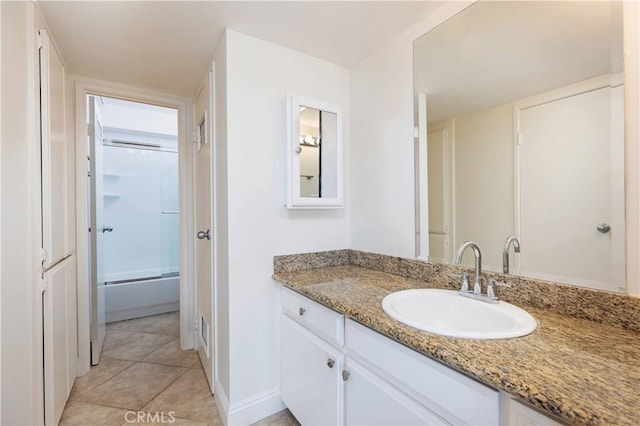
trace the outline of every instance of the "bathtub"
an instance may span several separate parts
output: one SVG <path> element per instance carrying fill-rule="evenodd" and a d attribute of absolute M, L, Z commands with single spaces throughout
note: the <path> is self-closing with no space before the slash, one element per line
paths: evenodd
<path fill-rule="evenodd" d="M 179 310 L 180 280 L 179 276 L 174 276 L 119 283 L 108 283 L 104 286 L 106 307 L 106 323 L 175 311 Z"/>

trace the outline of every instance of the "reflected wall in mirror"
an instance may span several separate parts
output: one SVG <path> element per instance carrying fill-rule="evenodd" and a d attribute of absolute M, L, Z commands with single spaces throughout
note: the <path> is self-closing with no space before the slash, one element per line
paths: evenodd
<path fill-rule="evenodd" d="M 289 95 L 289 122 L 287 150 L 289 168 L 288 177 L 288 193 L 287 208 L 313 208 L 342 207 L 342 119 L 339 107 L 325 102 L 293 95 Z"/>
<path fill-rule="evenodd" d="M 418 168 L 419 258 L 452 264 L 454 251 L 463 241 L 474 240 L 482 250 L 484 269 L 501 273 L 507 265 L 513 274 L 612 291 L 624 291 L 624 173 L 622 42 L 622 6 L 620 2 L 516 2 L 477 2 L 414 42 L 414 69 L 416 100 L 416 121 L 419 131 Z M 510 252 L 510 266 L 503 263 L 503 249 L 508 236 L 515 236 L 520 240 L 521 253 Z M 469 267 L 474 261 L 467 254 L 462 262 Z"/>

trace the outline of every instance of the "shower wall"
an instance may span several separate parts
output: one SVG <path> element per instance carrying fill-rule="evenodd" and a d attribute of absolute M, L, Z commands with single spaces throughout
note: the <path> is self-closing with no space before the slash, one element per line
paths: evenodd
<path fill-rule="evenodd" d="M 105 235 L 104 244 L 104 262 L 105 280 L 109 282 L 147 278 L 178 273 L 178 194 L 177 153 L 104 145 L 104 222 L 115 230 Z"/>

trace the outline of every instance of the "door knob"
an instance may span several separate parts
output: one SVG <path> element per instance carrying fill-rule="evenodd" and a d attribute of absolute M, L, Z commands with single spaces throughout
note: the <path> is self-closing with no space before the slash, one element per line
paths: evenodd
<path fill-rule="evenodd" d="M 204 231 L 199 231 L 197 234 L 197 238 L 200 239 L 205 239 L 210 240 L 210 232 L 209 228 L 206 232 Z"/>
<path fill-rule="evenodd" d="M 108 232 L 112 232 L 113 230 L 114 229 L 110 226 L 106 226 L 108 227 L 103 227 L 100 229 L 102 232 L 103 233 Z"/>
<path fill-rule="evenodd" d="M 607 233 L 611 230 L 611 226 L 609 224 L 605 223 L 601 223 L 597 225 L 597 230 L 602 233 Z"/>

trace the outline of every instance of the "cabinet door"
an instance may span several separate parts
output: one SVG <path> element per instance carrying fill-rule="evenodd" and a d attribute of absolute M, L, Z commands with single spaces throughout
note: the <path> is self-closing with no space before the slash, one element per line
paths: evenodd
<path fill-rule="evenodd" d="M 43 274 L 44 287 L 43 300 L 44 350 L 45 424 L 54 426 L 59 421 L 74 382 L 76 369 L 77 339 L 75 300 L 76 293 L 75 284 L 75 256 L 71 256 L 53 267 Z"/>
<path fill-rule="evenodd" d="M 345 387 L 345 425 L 442 425 L 446 422 L 399 391 L 387 382 L 378 377 L 362 365 L 348 357 L 345 369 L 348 373 L 348 377 Z"/>
<path fill-rule="evenodd" d="M 282 366 L 281 399 L 301 424 L 306 425 L 337 425 L 342 424 L 341 407 L 342 409 L 343 383 L 340 373 L 342 369 L 342 356 L 340 352 L 283 314 L 282 319 Z"/>
<path fill-rule="evenodd" d="M 41 140 L 42 184 L 42 226 L 43 248 L 47 254 L 43 267 L 48 267 L 54 264 L 65 256 L 68 252 L 68 207 L 69 209 L 67 178 L 67 149 L 65 113 L 66 87 L 68 83 L 66 79 L 66 72 L 56 50 L 49 41 L 46 31 L 40 29 L 40 35 L 43 43 L 39 53 L 40 57 L 41 111 Z"/>

